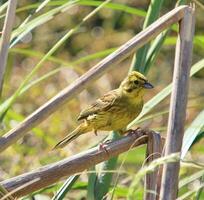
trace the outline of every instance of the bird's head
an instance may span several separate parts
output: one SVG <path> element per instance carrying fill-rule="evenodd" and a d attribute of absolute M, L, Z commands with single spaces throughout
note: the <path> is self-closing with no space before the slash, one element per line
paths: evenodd
<path fill-rule="evenodd" d="M 127 94 L 133 96 L 138 96 L 143 95 L 145 89 L 152 89 L 153 87 L 153 85 L 152 84 L 148 82 L 147 78 L 142 74 L 136 71 L 132 71 L 123 81 L 120 86 L 120 89 Z"/>

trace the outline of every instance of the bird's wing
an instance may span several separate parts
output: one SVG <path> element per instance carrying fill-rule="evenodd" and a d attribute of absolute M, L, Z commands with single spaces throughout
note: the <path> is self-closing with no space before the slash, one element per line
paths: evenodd
<path fill-rule="evenodd" d="M 114 90 L 106 94 L 100 98 L 98 99 L 92 104 L 87 108 L 83 110 L 80 114 L 78 118 L 78 120 L 86 119 L 87 117 L 91 115 L 96 114 L 101 111 L 104 111 L 109 109 L 115 101 L 117 97 L 118 97 L 117 92 L 118 91 Z"/>

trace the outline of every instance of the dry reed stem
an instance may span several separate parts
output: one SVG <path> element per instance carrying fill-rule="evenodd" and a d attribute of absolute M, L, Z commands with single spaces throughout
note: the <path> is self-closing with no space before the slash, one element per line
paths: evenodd
<path fill-rule="evenodd" d="M 17 0 L 9 0 L 8 6 L 4 23 L 1 40 L 0 45 L 0 91 L 2 90 L 3 84 L 4 74 L 7 62 L 8 53 L 10 41 L 11 34 L 15 18 L 16 4 L 17 6 Z"/>
<path fill-rule="evenodd" d="M 74 174 L 80 173 L 89 168 L 101 162 L 102 162 L 129 150 L 131 148 L 147 143 L 148 135 L 149 131 L 145 131 L 140 129 L 135 131 L 135 133 L 125 136 L 116 141 L 109 143 L 105 146 L 108 153 L 104 150 L 97 147 L 91 149 L 73 156 L 65 159 L 58 162 L 47 165 L 40 168 L 13 178 L 0 182 L 0 183 L 6 190 L 11 191 L 15 190 L 17 191 L 11 194 L 15 197 L 23 196 L 40 189 L 55 183 L 61 179 Z M 19 189 L 18 188 L 27 183 L 31 182 L 33 180 L 38 180 L 24 187 Z"/>
<path fill-rule="evenodd" d="M 162 139 L 160 135 L 160 134 L 157 133 L 152 131 L 148 135 L 147 149 L 146 158 L 148 164 L 152 162 L 154 160 L 161 157 L 162 153 Z M 159 172 L 158 168 L 154 168 L 156 169 L 151 173 L 146 174 L 145 179 L 145 189 L 144 200 L 156 200 L 157 192 L 158 173 Z"/>
<path fill-rule="evenodd" d="M 175 56 L 174 70 L 173 81 L 173 86 L 170 104 L 170 108 L 168 124 L 166 144 L 165 151 L 165 156 L 181 151 L 184 129 L 185 120 L 186 116 L 186 108 L 188 96 L 188 90 L 190 69 L 192 58 L 192 51 L 193 39 L 195 23 L 194 10 L 192 7 L 188 7 L 185 11 L 184 18 L 180 21 L 180 25 L 179 36 L 177 42 Z M 168 163 L 164 164 L 163 171 L 162 179 L 160 196 L 160 200 L 175 200 L 177 196 L 178 188 L 178 180 L 180 165 L 179 161 L 175 163 Z"/>

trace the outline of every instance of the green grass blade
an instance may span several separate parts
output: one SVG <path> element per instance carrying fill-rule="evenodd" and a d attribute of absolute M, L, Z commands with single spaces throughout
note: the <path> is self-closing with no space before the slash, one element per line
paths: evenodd
<path fill-rule="evenodd" d="M 83 69 L 82 71 L 79 67 L 75 66 L 77 64 L 92 60 L 98 58 L 103 57 L 109 54 L 114 51 L 115 47 L 114 49 L 109 49 L 104 51 L 98 52 L 94 54 L 88 55 L 70 63 L 69 63 L 65 61 L 51 56 L 51 57 L 47 59 L 56 63 L 64 65 L 76 69 L 74 70 L 80 73 L 83 73 Z M 23 88 L 19 94 L 19 96 L 20 96 L 26 92 L 32 87 L 35 86 L 45 80 L 55 75 L 59 72 L 64 68 L 67 68 L 65 67 L 60 67 L 58 68 L 53 70 L 47 73 L 33 81 L 29 83 L 25 86 Z M 36 53 L 35 57 L 36 56 L 42 57 L 41 56 L 41 54 Z"/>
<path fill-rule="evenodd" d="M 30 13 L 24 21 L 20 24 L 19 28 L 24 27 L 32 17 L 46 6 L 50 0 L 46 0 L 41 3 L 39 5 L 35 11 Z M 25 30 L 24 32 L 19 35 L 15 40 L 15 42 L 14 40 L 10 46 L 11 47 L 18 43 L 27 33 Z"/>
<path fill-rule="evenodd" d="M 165 109 L 167 110 L 164 110 L 157 112 L 147 115 L 141 119 L 137 121 L 137 125 L 138 124 L 142 123 L 147 120 L 154 119 L 157 117 L 168 114 L 169 113 L 169 109 Z M 201 105 L 199 104 L 194 104 L 196 105 L 190 105 L 186 107 L 188 108 L 201 108 Z"/>
<path fill-rule="evenodd" d="M 29 49 L 13 48 L 11 48 L 9 52 L 12 54 L 16 55 L 17 54 L 23 55 L 29 57 L 33 57 L 31 58 L 35 57 L 41 59 L 46 55 L 42 53 L 41 52 Z M 74 67 L 71 63 L 66 61 L 66 60 L 61 59 L 54 56 L 50 56 L 47 60 L 48 61 L 50 61 L 57 64 L 65 66 Z"/>
<path fill-rule="evenodd" d="M 166 87 L 156 95 L 150 100 L 146 103 L 145 104 L 142 111 L 138 117 L 132 122 L 128 125 L 128 129 L 129 128 L 137 123 L 138 120 L 140 119 L 149 112 L 157 105 L 169 95 L 172 89 L 172 84 L 170 84 Z M 191 69 L 190 76 L 193 76 L 195 74 L 204 67 L 204 59 L 201 60 L 193 65 Z"/>
<path fill-rule="evenodd" d="M 195 144 L 201 140 L 204 136 L 204 129 L 202 128 L 198 135 L 197 135 L 189 149 Z"/>
<path fill-rule="evenodd" d="M 26 117 L 21 114 L 17 113 L 13 110 L 10 109 L 7 113 L 7 114 L 4 120 L 5 125 L 10 129 L 11 128 L 10 125 L 11 120 L 16 120 L 14 121 L 20 122 L 24 120 L 25 118 Z M 45 133 L 43 130 L 37 127 L 36 127 L 32 129 L 33 133 L 39 138 L 44 141 L 45 141 L 45 143 L 51 146 L 53 146 L 56 142 L 52 137 L 46 134 Z"/>
<path fill-rule="evenodd" d="M 201 189 L 204 187 L 204 184 L 202 183 L 200 184 L 199 185 L 195 187 L 191 190 L 185 193 L 176 199 L 179 200 L 183 200 L 192 199 L 196 199 L 194 198 L 196 193 Z"/>
<path fill-rule="evenodd" d="M 104 197 L 108 192 L 110 188 L 113 174 L 111 173 L 105 173 L 105 171 L 115 170 L 117 163 L 117 157 L 115 157 L 110 159 L 109 160 L 104 162 L 100 164 L 100 169 L 102 172 L 97 175 L 96 173 L 95 177 L 95 184 L 91 184 L 93 183 L 89 182 L 94 188 L 92 188 L 92 191 L 94 191 L 94 196 L 95 200 L 100 200 L 104 198 Z M 118 139 L 119 137 L 118 133 L 113 132 L 107 139 L 113 141 Z M 94 180 L 94 176 L 92 174 L 92 180 Z"/>
<path fill-rule="evenodd" d="M 35 18 L 29 22 L 23 25 L 25 26 L 21 27 L 20 25 L 20 27 L 13 31 L 12 38 L 12 39 L 20 35 L 21 33 L 30 31 L 37 27 L 38 26 L 48 21 L 53 18 L 56 14 L 66 11 L 66 10 L 71 8 L 75 5 L 76 5 L 77 0 L 73 0 L 75 1 L 69 1 L 68 3 L 64 4 L 63 5 L 48 11 L 49 12 L 44 13 L 41 15 Z"/>
<path fill-rule="evenodd" d="M 95 189 L 96 177 L 97 179 L 96 173 L 96 168 L 94 167 L 93 167 L 89 170 L 94 171 L 95 171 L 95 172 L 93 172 L 89 174 L 88 175 L 88 179 L 87 194 L 87 199 L 91 200 L 95 200 L 94 189 Z"/>
<path fill-rule="evenodd" d="M 143 73 L 145 72 L 146 57 L 150 44 L 149 42 L 148 44 L 147 44 L 140 48 L 134 56 L 132 63 L 131 70 L 135 70 L 139 71 Z M 143 29 L 144 29 L 156 20 L 159 16 L 160 11 L 163 3 L 163 0 L 151 0 L 150 6 L 149 6 L 145 20 L 143 27 Z"/>
<path fill-rule="evenodd" d="M 35 12 L 36 13 L 43 9 L 51 0 L 44 0 L 38 7 Z"/>
<path fill-rule="evenodd" d="M 16 30 L 13 31 L 11 38 L 13 40 L 10 46 L 11 47 L 12 47 L 19 42 L 18 41 L 28 33 L 32 31 L 35 28 L 45 23 L 54 18 L 54 16 L 58 13 L 63 12 L 66 10 L 71 8 L 76 5 L 77 0 L 73 1 L 70 1 L 67 3 L 59 7 L 53 9 L 37 17 L 36 17 L 32 20 L 28 22 L 23 24 L 23 26 L 19 26 Z"/>
<path fill-rule="evenodd" d="M 136 9 L 138 8 L 128 6 L 124 4 L 113 2 L 111 2 L 106 5 L 105 4 L 105 8 L 108 8 L 113 10 L 120 11 L 130 14 L 135 15 L 142 17 L 144 17 L 146 16 L 146 12 L 141 9 Z M 79 0 L 77 4 L 84 6 L 92 6 L 96 7 L 100 6 L 103 2 L 104 1 L 85 0 Z M 17 13 L 18 13 L 32 9 L 34 9 L 38 7 L 39 5 L 39 3 L 35 3 L 33 4 L 19 8 L 17 9 Z M 47 4 L 47 6 L 58 6 L 62 5 L 68 1 L 52 1 Z M 2 17 L 1 15 L 0 18 Z"/>
<path fill-rule="evenodd" d="M 93 54 L 88 55 L 78 59 L 72 62 L 73 65 L 74 63 L 74 65 L 89 61 L 94 59 L 101 58 L 102 58 L 108 55 L 116 50 L 118 48 L 109 48 L 111 49 L 102 50 L 104 51 L 97 52 Z"/>
<path fill-rule="evenodd" d="M 141 71 L 142 73 L 147 74 L 154 61 L 166 39 L 166 38 L 169 33 L 171 29 L 178 32 L 177 27 L 176 29 L 174 24 L 172 27 L 162 33 L 158 36 L 157 37 L 151 45 L 150 44 L 150 43 L 147 44 L 140 49 L 138 51 L 136 55 L 134 56 L 132 64 L 132 68 L 135 70 Z M 151 5 L 148 11 L 147 16 L 145 20 L 144 27 L 142 28 L 145 28 L 158 18 L 158 15 L 161 9 L 161 7 L 163 3 L 163 1 L 152 1 L 152 7 Z M 184 2 L 184 0 L 180 0 L 182 1 L 178 1 L 178 5 L 182 5 Z"/>
<path fill-rule="evenodd" d="M 160 50 L 166 39 L 168 34 L 169 34 L 171 30 L 173 30 L 177 32 L 178 32 L 177 28 L 175 28 L 174 29 L 175 23 L 172 27 L 166 30 L 159 35 L 157 37 L 149 47 L 148 52 L 147 51 L 144 65 L 144 74 L 147 74 L 154 61 Z M 179 5 L 180 5 L 184 4 L 185 0 L 181 0 L 176 3 Z"/>
<path fill-rule="evenodd" d="M 178 153 L 174 153 L 164 157 L 159 158 L 151 162 L 149 165 L 145 166 L 139 170 L 137 174 L 136 173 L 133 179 L 129 188 L 128 195 L 128 200 L 132 200 L 135 199 L 136 193 L 135 193 L 137 189 L 141 179 L 147 174 L 153 172 L 155 168 L 165 163 L 169 163 L 176 162 L 179 160 L 179 155 Z"/>
<path fill-rule="evenodd" d="M 5 3 L 0 6 L 0 14 L 5 11 L 6 11 L 7 5 L 8 7 L 8 2 Z"/>
<path fill-rule="evenodd" d="M 200 35 L 195 35 L 193 40 L 194 48 L 200 48 L 204 49 L 204 36 Z M 169 45 L 175 45 L 177 40 L 177 37 L 172 36 L 168 36 L 170 37 L 167 37 L 164 43 L 164 45 L 169 46 L 167 45 L 171 46 Z"/>
<path fill-rule="evenodd" d="M 98 58 L 102 58 L 108 55 L 117 49 L 118 48 L 111 48 L 102 51 L 96 52 L 96 53 L 85 56 L 71 62 L 67 62 L 67 61 L 60 58 L 54 57 L 56 56 L 51 56 L 47 58 L 47 61 L 50 61 L 54 63 L 62 65 L 64 68 L 64 66 L 72 68 L 74 68 L 77 72 L 81 73 L 85 72 L 84 71 L 80 69 L 77 65 L 81 63 L 87 62 Z M 11 50 L 10 48 L 10 53 L 14 53 L 23 55 L 31 57 L 35 57 L 41 59 L 46 55 L 40 52 L 29 49 L 12 48 Z"/>
<path fill-rule="evenodd" d="M 169 29 L 165 31 L 158 36 L 157 37 L 153 42 L 151 46 L 149 48 L 147 53 L 145 62 L 144 73 L 147 74 L 154 61 L 160 50 L 166 38 L 170 31 L 170 29 Z"/>
<path fill-rule="evenodd" d="M 146 12 L 140 9 L 139 9 L 132 7 L 122 4 L 118 3 L 108 3 L 105 7 L 115 10 L 121 11 L 131 14 L 136 15 L 141 17 L 145 17 L 146 16 Z M 79 1 L 80 6 L 81 5 L 92 6 L 98 6 L 100 5 L 102 1 L 95 1 L 85 0 L 81 0 L 83 1 Z"/>
<path fill-rule="evenodd" d="M 181 159 L 183 159 L 191 146 L 199 133 L 200 133 L 201 130 L 204 126 L 204 110 L 202 111 L 201 111 L 190 125 L 187 129 L 184 134 L 183 143 L 181 153 Z"/>
<path fill-rule="evenodd" d="M 184 178 L 179 181 L 179 189 L 183 187 L 196 180 L 201 178 L 204 174 L 204 170 L 199 170 L 201 171 L 196 172 L 193 174 Z"/>
<path fill-rule="evenodd" d="M 74 175 L 70 177 L 64 182 L 64 183 L 60 189 L 59 189 L 57 193 L 52 199 L 53 200 L 62 200 L 64 199 L 66 195 L 72 187 L 79 177 L 79 175 Z"/>
<path fill-rule="evenodd" d="M 204 188 L 204 187 L 200 187 L 202 188 L 199 188 L 195 195 L 195 200 L 202 200 L 204 196 L 203 192 Z M 204 182 L 204 173 L 200 180 L 203 184 Z"/>

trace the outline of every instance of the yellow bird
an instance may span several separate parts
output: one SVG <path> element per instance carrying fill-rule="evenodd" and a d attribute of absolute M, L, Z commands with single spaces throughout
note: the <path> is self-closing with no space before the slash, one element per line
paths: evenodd
<path fill-rule="evenodd" d="M 80 113 L 78 120 L 83 120 L 81 124 L 72 132 L 69 134 L 54 147 L 54 149 L 63 147 L 75 139 L 79 136 L 85 133 L 92 131 L 96 134 L 98 130 L 109 131 L 113 130 L 122 133 L 128 124 L 139 115 L 143 107 L 143 97 L 146 89 L 153 89 L 153 84 L 149 83 L 146 77 L 139 72 L 133 71 L 123 80 L 118 89 L 113 90 L 109 92 L 97 100 L 91 105 Z"/>

